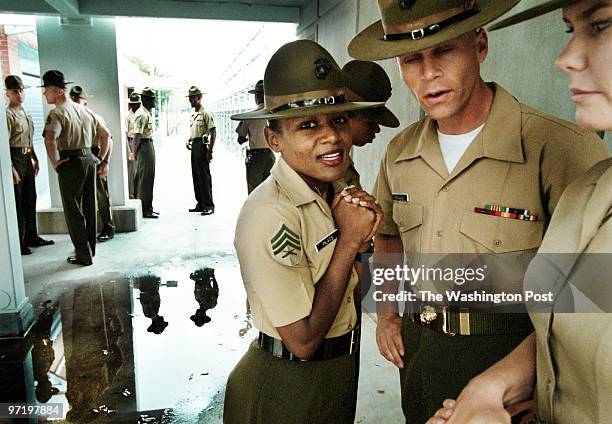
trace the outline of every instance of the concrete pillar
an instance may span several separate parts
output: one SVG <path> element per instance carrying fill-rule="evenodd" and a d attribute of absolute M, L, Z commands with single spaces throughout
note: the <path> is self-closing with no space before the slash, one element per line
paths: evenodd
<path fill-rule="evenodd" d="M 33 320 L 33 309 L 26 296 L 20 249 L 12 174 L 12 166 L 10 157 L 9 144 L 3 141 L 0 145 L 0 338 L 22 336 L 27 330 Z M 0 140 L 8 140 L 8 134 L 5 116 L 5 103 L 0 101 Z M 0 69 L 0 81 L 4 79 Z"/>
<path fill-rule="evenodd" d="M 67 80 L 83 87 L 89 96 L 88 102 L 91 109 L 103 116 L 107 123 L 114 142 L 108 180 L 114 219 L 117 231 L 136 231 L 141 221 L 140 201 L 129 201 L 127 186 L 127 174 L 125 141 L 125 132 L 123 122 L 127 107 L 122 101 L 121 90 L 117 66 L 117 53 L 115 23 L 113 18 L 92 18 L 66 24 L 58 16 L 39 16 L 37 20 L 37 31 L 41 74 L 53 68 L 63 72 Z M 57 177 L 50 166 L 49 178 L 52 204 L 51 210 L 39 211 L 39 227 L 41 233 L 67 233 L 61 207 Z M 51 105 L 45 105 L 45 114 L 51 109 Z"/>

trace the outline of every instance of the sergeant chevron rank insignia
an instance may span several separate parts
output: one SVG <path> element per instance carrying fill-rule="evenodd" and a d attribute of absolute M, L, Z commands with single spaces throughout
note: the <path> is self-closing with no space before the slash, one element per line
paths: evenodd
<path fill-rule="evenodd" d="M 281 262 L 292 265 L 299 263 L 302 251 L 301 246 L 301 241 L 299 235 L 293 231 L 284 224 L 282 224 L 276 234 L 270 239 L 270 243 L 273 255 Z"/>

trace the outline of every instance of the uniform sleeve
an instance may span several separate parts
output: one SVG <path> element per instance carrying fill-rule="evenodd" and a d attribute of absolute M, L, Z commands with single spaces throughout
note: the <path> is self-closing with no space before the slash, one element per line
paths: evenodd
<path fill-rule="evenodd" d="M 11 114 L 7 108 L 6 113 L 7 128 L 9 136 L 12 133 L 15 121 L 14 115 L 13 117 L 12 112 Z"/>
<path fill-rule="evenodd" d="M 545 146 L 542 163 L 542 188 L 547 200 L 549 214 L 552 215 L 566 187 L 600 161 L 610 157 L 610 152 L 605 142 L 594 133 L 584 131 L 584 133 L 571 133 L 572 137 L 568 137 L 567 132 L 558 135 L 559 139 L 555 140 L 554 132 L 550 135 L 555 142 L 550 142 Z"/>
<path fill-rule="evenodd" d="M 208 130 L 215 128 L 216 128 L 214 121 L 213 115 L 211 113 L 207 112 L 206 112 L 204 117 L 206 126 L 207 126 Z"/>
<path fill-rule="evenodd" d="M 43 134 L 43 138 L 46 132 L 53 132 L 56 137 L 60 134 L 62 129 L 62 125 L 58 115 L 55 110 L 49 112 L 46 120 Z"/>
<path fill-rule="evenodd" d="M 386 167 L 387 165 L 387 155 L 386 153 L 381 162 L 380 170 L 376 181 L 374 185 L 373 195 L 379 203 L 384 213 L 384 216 L 379 226 L 378 232 L 387 235 L 399 235 L 399 231 L 397 225 L 393 219 L 393 204 L 392 193 L 389 184 Z"/>
<path fill-rule="evenodd" d="M 134 128 L 133 130 L 134 134 L 140 134 L 140 135 L 144 134 L 145 128 L 146 130 L 147 120 L 147 116 L 143 114 L 139 114 L 141 115 L 137 115 L 134 121 Z"/>
<path fill-rule="evenodd" d="M 248 136 L 248 126 L 247 121 L 240 121 L 236 129 L 236 133 L 240 136 L 238 137 L 247 138 Z"/>
<path fill-rule="evenodd" d="M 297 211 L 281 210 L 280 206 L 265 205 L 257 208 L 250 207 L 242 211 L 237 225 L 234 244 L 237 252 L 245 287 L 254 291 L 262 303 L 266 315 L 275 327 L 289 325 L 306 317 L 311 313 L 312 301 L 306 288 L 313 285 L 311 274 L 303 250 L 300 232 L 300 223 Z"/>

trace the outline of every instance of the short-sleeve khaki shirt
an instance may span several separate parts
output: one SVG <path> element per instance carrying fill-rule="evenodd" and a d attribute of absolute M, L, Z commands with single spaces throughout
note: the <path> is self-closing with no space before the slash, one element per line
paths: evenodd
<path fill-rule="evenodd" d="M 240 137 L 248 139 L 248 145 L 249 149 L 267 149 L 269 147 L 265 138 L 264 131 L 266 124 L 266 120 L 252 120 L 248 121 L 241 121 L 237 127 L 236 132 Z M 262 108 L 264 106 L 260 106 L 258 110 Z"/>
<path fill-rule="evenodd" d="M 385 214 L 378 233 L 401 236 L 405 253 L 501 253 L 534 250 L 539 247 L 550 218 L 566 186 L 600 160 L 609 157 L 608 147 L 597 135 L 567 122 L 547 115 L 520 103 L 500 86 L 494 84 L 495 98 L 487 121 L 482 131 L 471 144 L 450 175 L 444 162 L 437 137 L 435 121 L 427 118 L 408 127 L 391 141 L 383 158 L 379 175 L 375 184 L 374 193 Z M 484 208 L 487 204 L 519 209 L 528 209 L 538 217 L 536 222 L 487 215 L 475 212 L 475 208 Z"/>
<path fill-rule="evenodd" d="M 320 243 L 336 230 L 329 206 L 323 199 L 311 190 L 303 179 L 280 157 L 272 169 L 270 178 L 263 182 L 247 199 L 239 215 L 234 242 L 240 265 L 243 280 L 256 328 L 270 336 L 281 339 L 276 327 L 289 325 L 310 315 L 316 286 L 327 270 L 335 248 L 336 240 L 332 237 L 325 243 Z M 347 333 L 354 328 L 357 318 L 353 292 L 358 282 L 357 272 L 353 269 L 343 301 L 326 338 L 338 337 Z"/>
<path fill-rule="evenodd" d="M 98 131 L 96 130 L 94 134 L 92 143 L 92 147 L 97 148 L 99 147 L 100 138 L 102 134 Z M 108 127 L 106 122 L 102 116 L 94 112 L 90 109 L 88 108 L 91 114 L 95 116 L 98 121 L 104 128 L 108 128 Z"/>
<path fill-rule="evenodd" d="M 141 138 L 153 139 L 153 118 L 149 110 L 148 110 L 142 105 L 136 112 L 135 116 L 133 134 L 140 134 Z"/>
<path fill-rule="evenodd" d="M 532 313 L 531 318 L 536 329 L 537 351 L 537 378 L 536 393 L 538 417 L 543 421 L 561 424 L 612 422 L 612 314 L 598 313 Z M 566 283 L 571 280 L 574 290 L 578 290 L 592 299 L 610 303 L 612 287 L 592 287 L 589 283 L 596 284 L 590 276 L 593 270 L 602 271 L 600 260 L 608 257 L 612 252 L 612 158 L 599 163 L 568 187 L 558 204 L 538 254 L 564 253 L 581 253 L 574 262 L 566 260 L 566 255 L 547 255 L 548 260 L 561 259 L 560 263 L 555 264 L 554 269 L 562 272 Z M 525 289 L 533 284 L 542 288 L 542 273 L 530 268 L 525 277 Z M 592 266 L 594 260 L 598 265 Z"/>
<path fill-rule="evenodd" d="M 103 131 L 108 132 L 106 126 L 101 122 L 86 108 L 81 105 L 71 101 L 67 100 L 66 101 L 56 104 L 54 109 L 50 111 L 47 117 L 43 135 L 48 131 L 53 132 L 57 141 L 57 146 L 58 150 L 70 150 L 88 148 L 92 147 L 93 140 L 96 132 Z"/>
<path fill-rule="evenodd" d="M 200 106 L 200 109 L 197 111 L 194 110 L 191 115 L 190 122 L 190 139 L 204 137 L 208 136 L 211 129 L 215 128 L 214 120 L 212 114 L 205 110 L 203 106 Z"/>
<path fill-rule="evenodd" d="M 9 136 L 9 144 L 11 148 L 32 147 L 34 128 L 33 121 L 30 115 L 26 113 L 24 109 L 20 107 L 15 107 L 7 106 L 6 111 L 7 125 Z"/>
<path fill-rule="evenodd" d="M 135 112 L 134 112 L 130 109 L 127 114 L 125 120 L 125 126 L 128 138 L 133 138 L 134 134 L 134 123 L 136 116 Z"/>

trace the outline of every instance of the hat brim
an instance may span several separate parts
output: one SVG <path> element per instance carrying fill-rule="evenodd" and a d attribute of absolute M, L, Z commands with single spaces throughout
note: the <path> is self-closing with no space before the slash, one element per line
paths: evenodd
<path fill-rule="evenodd" d="M 140 99 L 139 101 L 128 101 L 128 104 L 139 104 L 141 103 Z"/>
<path fill-rule="evenodd" d="M 259 93 L 263 94 L 264 92 L 265 91 L 261 90 L 252 89 L 247 92 L 250 94 L 255 94 Z"/>
<path fill-rule="evenodd" d="M 144 97 L 146 97 L 155 99 L 156 97 L 154 94 L 153 96 L 141 93 L 135 93 L 141 96 L 141 98 Z"/>
<path fill-rule="evenodd" d="M 344 103 L 329 105 L 318 105 L 284 110 L 273 113 L 265 109 L 259 109 L 244 113 L 231 116 L 231 120 L 260 120 L 265 119 L 269 120 L 293 118 L 298 117 L 351 111 L 385 106 L 383 102 L 346 102 Z"/>
<path fill-rule="evenodd" d="M 65 89 L 68 85 L 75 83 L 71 81 L 69 81 L 62 83 L 64 84 L 63 86 L 58 84 L 48 83 L 50 84 L 44 84 L 40 86 L 36 86 L 36 88 L 40 88 L 50 86 L 56 86 L 56 87 Z"/>
<path fill-rule="evenodd" d="M 32 86 L 27 86 L 15 87 L 9 88 L 5 86 L 5 90 L 24 90 L 34 87 Z"/>
<path fill-rule="evenodd" d="M 488 28 L 489 30 L 493 31 L 508 27 L 546 14 L 558 9 L 562 8 L 577 0 L 554 0 L 535 6 L 517 14 L 509 17 L 498 22 Z"/>
<path fill-rule="evenodd" d="M 386 107 L 379 107 L 381 108 L 368 109 L 361 112 L 369 119 L 375 122 L 380 125 L 391 128 L 396 128 L 400 126 L 400 122 L 393 112 Z"/>
<path fill-rule="evenodd" d="M 416 40 L 410 40 L 385 41 L 381 38 L 385 35 L 381 19 L 361 32 L 350 41 L 348 48 L 348 52 L 351 57 L 361 60 L 379 60 L 391 58 L 428 49 L 472 31 L 483 27 L 512 9 L 521 0 L 483 0 L 479 2 L 480 12 L 473 16 L 457 23 L 449 26 L 432 35 Z"/>
<path fill-rule="evenodd" d="M 206 94 L 202 92 L 201 93 L 191 94 L 190 94 L 184 97 L 188 97 L 186 98 L 202 95 Z"/>

